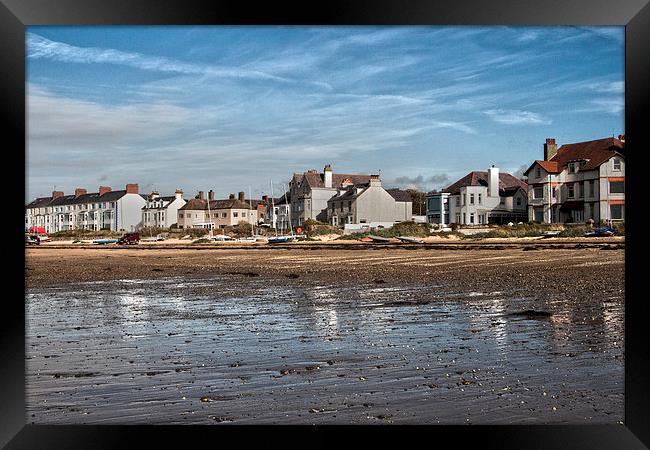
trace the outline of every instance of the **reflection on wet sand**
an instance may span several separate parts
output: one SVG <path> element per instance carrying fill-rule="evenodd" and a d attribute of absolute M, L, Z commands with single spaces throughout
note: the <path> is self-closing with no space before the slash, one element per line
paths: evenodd
<path fill-rule="evenodd" d="M 277 283 L 233 275 L 205 279 L 168 278 L 155 281 L 121 280 L 70 285 L 65 288 L 30 289 L 27 298 L 27 402 L 30 419 L 36 423 L 578 423 L 615 423 L 623 418 L 623 293 L 617 290 L 596 301 L 578 296 L 543 301 L 515 287 L 509 291 L 464 291 L 439 284 L 395 285 L 384 282 L 339 285 L 307 284 L 287 280 Z"/>

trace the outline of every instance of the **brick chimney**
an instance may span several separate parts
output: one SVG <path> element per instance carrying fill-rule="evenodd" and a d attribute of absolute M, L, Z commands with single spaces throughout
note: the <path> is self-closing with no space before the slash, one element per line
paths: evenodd
<path fill-rule="evenodd" d="M 331 165 L 327 164 L 324 168 L 323 174 L 324 186 L 327 188 L 332 188 L 332 170 Z"/>
<path fill-rule="evenodd" d="M 138 194 L 139 192 L 139 188 L 137 183 L 133 184 L 127 184 L 126 187 L 126 193 L 129 194 Z"/>
<path fill-rule="evenodd" d="M 60 197 L 64 196 L 64 192 L 62 191 L 53 191 L 52 194 L 52 199 L 60 198 Z"/>
<path fill-rule="evenodd" d="M 245 192 L 241 191 L 238 194 L 238 200 L 244 202 L 245 200 Z"/>
<path fill-rule="evenodd" d="M 208 199 L 209 201 L 213 201 L 214 199 L 214 194 L 213 190 L 210 190 L 208 193 Z"/>
<path fill-rule="evenodd" d="M 232 193 L 230 194 L 229 195 L 229 199 L 235 199 L 235 195 Z"/>
<path fill-rule="evenodd" d="M 204 200 L 204 191 L 198 191 L 198 199 L 203 200 Z"/>
<path fill-rule="evenodd" d="M 544 146 L 544 159 L 545 161 L 549 161 L 551 159 L 556 155 L 557 151 L 557 146 L 555 140 L 555 138 L 547 138 L 545 143 Z"/>
<path fill-rule="evenodd" d="M 99 194 L 100 196 L 108 192 L 111 192 L 111 187 L 104 186 L 100 186 L 99 189 Z"/>
<path fill-rule="evenodd" d="M 83 188 L 76 188 L 75 191 L 75 197 L 78 197 L 87 193 L 87 190 Z"/>
<path fill-rule="evenodd" d="M 377 187 L 381 186 L 381 182 L 379 176 L 380 175 L 370 175 L 370 179 L 369 186 L 372 187 Z"/>

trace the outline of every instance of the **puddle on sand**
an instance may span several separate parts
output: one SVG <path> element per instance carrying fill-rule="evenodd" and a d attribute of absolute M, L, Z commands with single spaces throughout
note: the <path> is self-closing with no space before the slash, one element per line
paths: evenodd
<path fill-rule="evenodd" d="M 38 424 L 109 423 L 191 423 L 195 424 L 298 423 L 615 423 L 623 419 L 623 292 L 612 291 L 605 301 L 577 297 L 544 302 L 524 295 L 521 289 L 506 292 L 450 291 L 439 285 L 404 287 L 385 285 L 311 286 L 288 280 L 271 281 L 231 276 L 215 279 L 120 280 L 72 285 L 55 289 L 31 289 L 27 294 L 26 379 L 28 420 Z M 510 313 L 531 310 L 551 312 L 543 319 Z"/>

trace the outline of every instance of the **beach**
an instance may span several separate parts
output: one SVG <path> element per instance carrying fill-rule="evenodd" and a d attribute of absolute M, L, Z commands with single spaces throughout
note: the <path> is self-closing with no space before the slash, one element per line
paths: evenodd
<path fill-rule="evenodd" d="M 613 241 L 586 248 L 579 242 L 551 248 L 524 243 L 460 249 L 362 246 L 326 249 L 307 245 L 290 247 L 208 248 L 117 247 L 61 248 L 44 246 L 26 249 L 27 319 L 27 411 L 31 423 L 195 423 L 199 424 L 302 423 L 616 423 L 623 420 L 624 380 L 624 244 Z"/>

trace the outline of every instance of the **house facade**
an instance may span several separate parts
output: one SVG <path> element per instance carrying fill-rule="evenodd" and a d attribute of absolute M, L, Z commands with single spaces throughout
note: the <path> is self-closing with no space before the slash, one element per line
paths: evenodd
<path fill-rule="evenodd" d="M 264 223 L 269 224 L 273 228 L 279 230 L 286 230 L 290 229 L 290 201 L 286 201 L 288 196 L 286 194 L 278 198 L 264 198 L 266 207 L 264 219 Z"/>
<path fill-rule="evenodd" d="M 76 188 L 74 194 L 66 195 L 61 191 L 53 191 L 51 197 L 41 197 L 26 205 L 25 222 L 26 230 L 32 227 L 44 227 L 47 233 L 54 233 L 59 231 L 76 229 L 126 231 L 134 231 L 142 227 L 142 208 L 146 203 L 146 196 L 139 194 L 138 189 L 138 184 L 127 184 L 124 190 L 113 191 L 111 187 L 100 186 L 98 192 L 89 193 L 83 188 Z"/>
<path fill-rule="evenodd" d="M 178 209 L 185 205 L 186 201 L 183 197 L 183 190 L 177 189 L 174 196 L 160 196 L 158 192 L 153 192 L 147 197 L 145 206 L 142 209 L 142 221 L 143 227 L 150 227 L 169 228 L 177 223 L 177 217 Z"/>
<path fill-rule="evenodd" d="M 209 191 L 209 196 L 207 200 L 204 198 L 203 191 L 200 191 L 196 197 L 188 201 L 185 205 L 178 209 L 177 222 L 179 228 L 206 228 L 213 229 L 222 228 L 235 225 L 242 221 L 252 224 L 257 224 L 259 215 L 258 211 L 237 197 L 236 199 L 234 194 L 230 194 L 229 199 L 223 200 L 215 200 L 213 192 Z"/>
<path fill-rule="evenodd" d="M 625 217 L 625 139 L 622 134 L 617 138 L 608 138 L 563 145 L 558 149 L 554 138 L 549 138 L 544 145 L 544 159 L 535 161 L 524 174 L 528 177 L 528 214 L 529 220 L 548 223 L 582 223 L 591 219 L 596 222 L 605 221 L 623 221 Z"/>
<path fill-rule="evenodd" d="M 371 175 L 368 183 L 358 184 L 339 188 L 335 196 L 331 197 L 327 203 L 327 222 L 335 226 L 344 226 L 348 224 L 394 223 L 404 221 L 410 221 L 412 217 L 412 202 L 410 196 L 407 192 L 396 189 L 387 190 L 382 187 L 379 175 Z"/>
<path fill-rule="evenodd" d="M 502 223 L 523 221 L 527 220 L 527 183 L 507 173 L 500 173 L 497 167 L 491 166 L 486 172 L 474 171 L 439 192 L 426 194 L 427 222 L 444 226 L 453 223 L 467 225 L 479 225 L 491 223 Z"/>
<path fill-rule="evenodd" d="M 370 175 L 350 174 L 334 174 L 330 165 L 326 165 L 322 173 L 312 170 L 302 173 L 294 173 L 289 185 L 291 223 L 293 227 L 301 226 L 309 219 L 328 222 L 328 200 L 337 194 L 340 189 L 359 184 L 364 184 L 370 182 Z"/>

